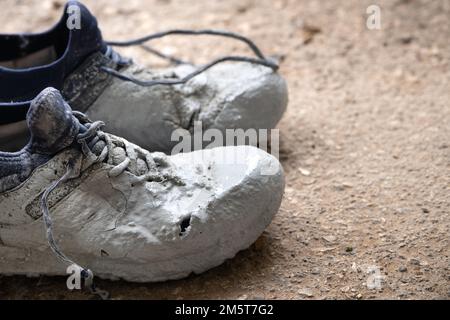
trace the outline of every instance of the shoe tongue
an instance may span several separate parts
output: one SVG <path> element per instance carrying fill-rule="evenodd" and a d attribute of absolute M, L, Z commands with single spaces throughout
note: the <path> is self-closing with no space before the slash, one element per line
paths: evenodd
<path fill-rule="evenodd" d="M 42 91 L 31 103 L 27 116 L 27 121 L 31 136 L 31 150 L 33 153 L 50 154 L 54 154 L 67 147 L 72 144 L 80 130 L 80 122 L 72 115 L 72 111 L 70 107 L 64 100 L 59 91 L 53 88 L 47 88 Z"/>

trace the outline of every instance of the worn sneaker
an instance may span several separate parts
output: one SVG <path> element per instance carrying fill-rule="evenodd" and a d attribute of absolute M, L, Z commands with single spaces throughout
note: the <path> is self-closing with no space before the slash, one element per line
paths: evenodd
<path fill-rule="evenodd" d="M 286 83 L 276 71 L 278 67 L 275 62 L 265 57 L 253 42 L 239 35 L 227 32 L 208 30 L 197 31 L 173 30 L 126 42 L 104 42 L 95 18 L 85 6 L 75 1 L 69 1 L 60 22 L 47 32 L 35 34 L 0 35 L 0 125 L 21 129 L 21 141 L 16 130 L 3 137 L 3 148 L 11 149 L 27 140 L 26 126 L 17 122 L 24 121 L 30 100 L 46 87 L 54 87 L 60 90 L 68 103 L 76 110 L 86 113 L 93 119 L 107 121 L 110 132 L 124 137 L 150 150 L 169 153 L 177 141 L 170 140 L 175 129 L 184 129 L 191 132 L 195 121 L 202 122 L 203 129 L 214 128 L 221 130 L 238 128 L 273 129 L 285 110 L 288 98 Z M 204 66 L 197 67 L 174 58 L 165 56 L 151 48 L 145 47 L 155 53 L 176 63 L 176 66 L 162 70 L 146 69 L 119 55 L 111 47 L 118 46 L 140 45 L 148 41 L 169 35 L 210 35 L 227 37 L 246 43 L 255 54 L 255 58 L 231 56 L 220 58 Z"/>
<path fill-rule="evenodd" d="M 269 224 L 280 205 L 284 187 L 284 180 L 281 166 L 277 159 L 261 150 L 250 146 L 224 147 L 169 156 L 159 153 L 151 153 L 121 138 L 101 131 L 103 122 L 91 122 L 81 113 L 73 112 L 56 89 L 47 88 L 32 101 L 27 117 L 31 140 L 24 149 L 16 153 L 0 153 L 0 273 L 12 275 L 66 275 L 66 266 L 72 264 L 86 270 L 92 270 L 98 277 L 143 282 L 183 278 L 192 273 L 199 273 L 221 264 L 225 259 L 232 258 L 237 252 L 250 246 Z"/>

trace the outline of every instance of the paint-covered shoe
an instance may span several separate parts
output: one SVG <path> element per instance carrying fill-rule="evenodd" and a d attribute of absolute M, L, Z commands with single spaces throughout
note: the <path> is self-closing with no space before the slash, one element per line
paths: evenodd
<path fill-rule="evenodd" d="M 199 273 L 216 266 L 252 244 L 268 225 L 279 208 L 284 188 L 283 170 L 277 159 L 261 150 L 250 146 L 224 147 L 169 156 L 159 152 L 151 153 L 121 138 L 101 131 L 103 122 L 91 122 L 81 113 L 73 112 L 56 89 L 47 88 L 34 99 L 27 116 L 27 122 L 32 138 L 22 151 L 15 153 L 0 153 L 0 273 L 12 275 L 65 275 L 67 265 L 74 264 L 93 271 L 98 277 L 143 282 L 182 278 L 192 273 Z"/>
<path fill-rule="evenodd" d="M 253 42 L 241 36 L 227 32 L 209 30 L 197 31 L 173 30 L 126 42 L 104 42 L 95 18 L 82 4 L 70 0 L 60 21 L 50 30 L 40 34 L 0 35 L 0 128 L 0 132 L 7 132 L 0 137 L 0 146 L 11 149 L 28 139 L 24 122 L 30 100 L 46 87 L 54 87 L 60 90 L 73 109 L 87 114 L 94 120 L 100 119 L 108 122 L 110 132 L 123 137 L 150 150 L 169 153 L 178 141 L 171 141 L 172 134 L 177 128 L 192 131 L 194 121 L 201 121 L 203 129 L 214 128 L 223 131 L 227 129 L 273 129 L 286 109 L 288 96 L 286 83 L 276 71 L 278 67 L 275 62 L 265 57 Z M 248 45 L 255 54 L 255 58 L 230 56 L 224 57 L 199 67 L 171 58 L 178 65 L 164 69 L 146 69 L 121 56 L 113 50 L 112 46 L 140 45 L 150 40 L 173 34 L 182 35 L 211 35 L 232 38 Z M 17 129 L 22 135 L 22 142 L 17 136 Z"/>

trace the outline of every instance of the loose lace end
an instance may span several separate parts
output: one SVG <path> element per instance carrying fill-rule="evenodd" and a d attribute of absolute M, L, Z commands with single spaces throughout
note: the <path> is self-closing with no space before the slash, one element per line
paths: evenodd
<path fill-rule="evenodd" d="M 133 40 L 127 41 L 114 41 L 106 42 L 107 45 L 123 47 L 139 45 L 148 52 L 167 60 L 177 65 L 190 63 L 174 57 L 166 55 L 148 46 L 144 45 L 145 42 L 171 35 L 190 35 L 194 36 L 205 35 L 210 35 L 231 38 L 245 43 L 252 51 L 255 54 L 256 58 L 237 56 L 226 56 L 215 60 L 199 68 L 182 79 L 143 80 L 138 79 L 121 73 L 111 68 L 101 66 L 101 70 L 121 80 L 131 82 L 140 86 L 149 87 L 159 85 L 175 85 L 184 84 L 193 78 L 199 75 L 217 64 L 225 62 L 246 62 L 261 65 L 270 68 L 275 71 L 279 70 L 279 65 L 275 62 L 266 58 L 254 42 L 247 38 L 238 34 L 226 31 L 216 30 L 188 30 L 176 29 L 157 33 Z M 112 56 L 119 60 L 120 55 L 116 54 Z"/>

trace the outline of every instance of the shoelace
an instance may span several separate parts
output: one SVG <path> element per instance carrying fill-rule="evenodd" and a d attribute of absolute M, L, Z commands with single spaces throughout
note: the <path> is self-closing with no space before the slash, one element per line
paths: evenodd
<path fill-rule="evenodd" d="M 189 35 L 193 36 L 208 35 L 225 37 L 234 39 L 245 43 L 257 57 L 255 58 L 240 56 L 224 56 L 202 66 L 181 79 L 141 80 L 131 76 L 123 74 L 116 70 L 105 66 L 101 67 L 103 71 L 122 80 L 131 82 L 141 86 L 149 87 L 157 85 L 173 85 L 184 84 L 190 80 L 216 65 L 225 62 L 245 62 L 262 65 L 270 68 L 275 71 L 279 68 L 278 64 L 273 61 L 266 58 L 256 44 L 249 39 L 238 34 L 230 32 L 217 30 L 188 30 L 176 29 L 157 33 L 133 40 L 127 41 L 111 41 L 105 43 L 109 46 L 107 55 L 120 66 L 131 62 L 110 48 L 115 46 L 122 47 L 140 45 L 147 51 L 160 57 L 168 60 L 176 64 L 190 64 L 180 59 L 166 55 L 143 44 L 149 41 L 162 38 L 171 35 Z"/>
<path fill-rule="evenodd" d="M 109 298 L 109 293 L 103 290 L 96 288 L 94 281 L 94 274 L 90 269 L 86 268 L 75 262 L 64 254 L 56 243 L 53 233 L 53 223 L 49 211 L 48 199 L 51 194 L 57 187 L 66 182 L 80 176 L 80 171 L 83 171 L 95 164 L 105 162 L 114 166 L 107 174 L 111 177 L 117 177 L 135 163 L 137 162 L 138 157 L 145 159 L 148 170 L 144 175 L 136 176 L 132 184 L 141 183 L 147 181 L 163 181 L 170 178 L 175 179 L 178 183 L 182 183 L 179 179 L 169 174 L 162 175 L 157 173 L 157 164 L 151 155 L 143 150 L 137 149 L 125 140 L 117 137 L 113 142 L 111 137 L 102 131 L 104 123 L 100 121 L 92 122 L 82 113 L 73 110 L 73 115 L 86 127 L 86 131 L 77 135 L 76 140 L 81 145 L 81 149 L 84 159 L 82 164 L 77 163 L 77 159 L 73 159 L 69 160 L 65 174 L 45 189 L 40 202 L 41 209 L 46 230 L 46 235 L 50 248 L 61 261 L 77 266 L 81 271 L 81 275 L 84 280 L 84 285 L 94 294 L 99 296 L 103 299 Z M 124 160 L 118 164 L 114 163 L 111 151 L 118 146 L 125 150 L 126 155 Z M 97 146 L 102 147 L 100 152 L 94 153 L 92 150 Z"/>

